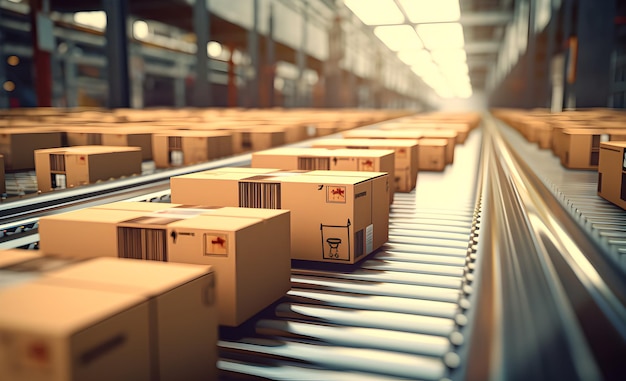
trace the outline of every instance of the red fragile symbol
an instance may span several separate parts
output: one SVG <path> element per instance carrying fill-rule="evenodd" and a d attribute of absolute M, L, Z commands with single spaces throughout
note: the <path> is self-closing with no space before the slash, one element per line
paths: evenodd
<path fill-rule="evenodd" d="M 222 246 L 220 247 L 224 247 L 226 240 L 221 237 L 218 237 L 210 242 L 213 244 L 216 244 Z"/>
<path fill-rule="evenodd" d="M 85 161 L 85 156 L 81 156 L 80 155 L 79 160 L 84 161 Z"/>
<path fill-rule="evenodd" d="M 28 349 L 28 354 L 30 358 L 40 363 L 44 363 L 48 362 L 49 357 L 48 350 L 44 343 L 36 342 L 30 345 Z"/>
<path fill-rule="evenodd" d="M 398 150 L 398 153 L 405 153 L 406 152 L 404 148 L 402 148 Z"/>
<path fill-rule="evenodd" d="M 367 166 L 371 166 L 373 165 L 373 161 L 371 160 L 366 160 L 365 162 L 364 160 L 364 165 Z"/>
<path fill-rule="evenodd" d="M 345 191 L 343 189 L 339 188 L 336 188 L 331 190 L 331 194 L 334 195 L 344 196 Z"/>

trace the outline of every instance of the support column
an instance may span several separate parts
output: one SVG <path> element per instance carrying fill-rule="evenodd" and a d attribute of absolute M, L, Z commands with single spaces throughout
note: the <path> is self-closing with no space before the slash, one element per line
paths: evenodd
<path fill-rule="evenodd" d="M 0 30 L 0 109 L 4 109 L 9 108 L 9 97 L 7 91 L 2 88 L 3 84 L 7 81 L 6 66 L 6 54 L 3 48 L 5 43 L 5 39 L 2 30 Z M 2 12 L 0 10 L 0 21 L 1 23 Z"/>
<path fill-rule="evenodd" d="M 275 48 L 274 35 L 274 18 L 273 3 L 270 3 L 269 8 L 269 19 L 267 43 L 266 52 L 266 69 L 267 85 L 268 107 L 275 107 L 275 94 L 274 83 L 276 68 Z"/>
<path fill-rule="evenodd" d="M 306 82 L 304 76 L 306 68 L 306 55 L 308 19 L 308 1 L 304 0 L 303 4 L 304 10 L 302 16 L 301 40 L 296 55 L 296 62 L 298 69 L 298 77 L 296 87 L 296 107 L 306 107 Z"/>
<path fill-rule="evenodd" d="M 616 5 L 614 0 L 597 1 L 593 0 L 579 0 L 576 24 L 576 32 L 578 44 L 578 53 L 576 59 L 576 71 L 574 85 L 572 89 L 577 108 L 600 107 L 607 107 L 609 101 L 611 86 L 610 70 L 612 53 L 614 48 L 615 32 L 614 20 L 616 12 Z"/>
<path fill-rule="evenodd" d="M 105 34 L 106 40 L 106 51 L 108 70 L 108 83 L 109 87 L 108 108 L 129 108 L 130 104 L 128 48 L 127 27 L 127 18 L 128 12 L 126 0 L 102 0 L 102 4 L 103 8 L 106 13 L 107 22 Z"/>
<path fill-rule="evenodd" d="M 544 80 L 542 93 L 545 95 L 544 104 L 540 105 L 543 107 L 551 108 L 553 84 L 552 78 L 553 78 L 552 64 L 556 49 L 555 50 L 556 40 L 556 35 L 559 17 L 555 0 L 551 0 L 551 18 L 548 24 L 547 37 L 546 56 L 544 64 L 543 64 L 546 75 Z"/>
<path fill-rule="evenodd" d="M 535 21 L 535 14 L 536 0 L 527 0 L 529 6 L 528 25 L 526 61 L 526 86 L 525 103 L 526 107 L 531 108 L 536 107 L 535 84 L 536 48 Z"/>
<path fill-rule="evenodd" d="M 562 40 L 561 42 L 566 48 L 564 55 L 563 70 L 563 86 L 562 109 L 569 107 L 569 101 L 570 89 L 572 85 L 570 78 L 568 67 L 571 65 L 570 62 L 571 58 L 569 42 L 573 34 L 572 28 L 573 22 L 573 14 L 574 0 L 563 0 L 562 6 L 563 10 Z"/>
<path fill-rule="evenodd" d="M 35 66 L 34 75 L 34 80 L 38 107 L 50 107 L 52 103 L 52 81 L 51 52 L 54 48 L 54 39 L 52 31 L 52 21 L 48 18 L 49 10 L 49 0 L 33 0 L 30 2 L 31 8 L 31 25 L 33 49 L 33 61 Z"/>
<path fill-rule="evenodd" d="M 328 33 L 329 43 L 329 55 L 324 67 L 325 69 L 325 91 L 326 107 L 340 107 L 341 79 L 341 71 L 339 64 L 344 54 L 344 40 L 343 31 L 341 26 L 342 20 L 338 15 L 333 22 Z"/>
<path fill-rule="evenodd" d="M 67 107 L 78 107 L 78 72 L 75 57 L 77 53 L 77 50 L 73 41 L 66 41 L 67 46 L 66 57 L 64 64 L 64 79 L 65 95 Z"/>
<path fill-rule="evenodd" d="M 181 108 L 186 106 L 186 90 L 185 79 L 187 76 L 189 71 L 187 66 L 184 62 L 178 61 L 175 63 L 177 70 L 177 75 L 174 79 L 174 107 Z"/>
<path fill-rule="evenodd" d="M 211 87 L 209 77 L 209 60 L 207 52 L 207 45 L 210 40 L 210 21 L 209 0 L 195 0 L 193 11 L 193 24 L 197 47 L 196 56 L 196 75 L 192 105 L 198 107 L 209 107 L 212 103 Z"/>
<path fill-rule="evenodd" d="M 259 47 L 258 22 L 259 8 L 259 0 L 253 0 L 253 25 L 248 34 L 248 53 L 250 57 L 250 65 L 252 69 L 252 78 L 247 79 L 247 94 L 249 98 L 248 103 L 248 107 L 259 107 L 259 82 L 260 70 Z"/>
<path fill-rule="evenodd" d="M 229 47 L 231 53 L 230 54 L 228 62 L 228 104 L 227 102 L 228 107 L 238 107 L 238 90 L 236 80 L 236 70 L 235 64 L 233 60 L 233 56 L 237 47 L 234 44 L 230 44 Z"/>

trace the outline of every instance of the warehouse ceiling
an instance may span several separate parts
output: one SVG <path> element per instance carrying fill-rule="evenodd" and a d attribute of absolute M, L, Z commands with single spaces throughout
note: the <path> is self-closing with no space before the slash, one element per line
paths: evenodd
<path fill-rule="evenodd" d="M 345 4 L 393 52 L 443 98 L 468 98 L 475 90 L 484 88 L 487 73 L 490 67 L 495 65 L 502 40 L 504 27 L 512 18 L 513 0 L 344 0 Z"/>

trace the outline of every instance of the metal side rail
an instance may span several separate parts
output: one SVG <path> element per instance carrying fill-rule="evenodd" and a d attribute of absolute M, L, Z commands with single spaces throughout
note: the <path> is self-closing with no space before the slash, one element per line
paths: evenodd
<path fill-rule="evenodd" d="M 410 379 L 439 380 L 453 377 L 456 370 L 462 368 L 465 359 L 459 354 L 469 335 L 467 327 L 472 295 L 472 275 L 480 203 L 477 188 L 482 132 L 473 131 L 465 145 L 456 148 L 454 165 L 448 167 L 444 173 L 419 173 L 417 190 L 410 193 L 397 193 L 391 210 L 389 242 L 362 262 L 352 266 L 294 261 L 292 272 L 292 288 L 285 297 L 240 328 L 222 328 L 219 343 L 221 380 L 251 379 L 382 380 Z"/>
<path fill-rule="evenodd" d="M 597 195 L 597 187 L 598 175 L 596 170 L 571 170 L 563 167 L 558 158 L 554 156 L 550 150 L 540 150 L 536 144 L 527 142 L 520 134 L 500 121 L 498 125 L 502 133 L 518 155 L 524 158 L 526 163 L 541 180 L 548 189 L 557 197 L 562 205 L 582 227 L 587 234 L 600 248 L 605 258 L 599 259 L 598 262 L 612 262 L 611 266 L 619 267 L 626 275 L 626 211 L 620 208 Z"/>
<path fill-rule="evenodd" d="M 480 290 L 476 305 L 466 379 L 547 380 L 559 379 L 576 380 L 623 379 L 623 355 L 626 351 L 626 315 L 625 302 L 626 283 L 617 270 L 608 266 L 596 266 L 589 260 L 602 250 L 585 234 L 541 181 L 507 143 L 491 117 L 484 119 L 486 134 L 484 151 L 489 179 L 484 197 L 477 271 L 480 275 Z"/>

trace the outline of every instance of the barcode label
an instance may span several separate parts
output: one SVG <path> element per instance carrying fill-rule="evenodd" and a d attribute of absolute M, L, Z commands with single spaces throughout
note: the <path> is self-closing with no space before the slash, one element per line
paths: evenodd
<path fill-rule="evenodd" d="M 269 183 L 247 182 L 239 182 L 239 207 L 274 209 L 281 209 L 281 190 L 280 183 Z"/>
<path fill-rule="evenodd" d="M 305 157 L 298 157 L 298 170 L 330 170 L 330 158 Z"/>
<path fill-rule="evenodd" d="M 363 228 L 355 233 L 354 252 L 354 257 L 355 259 L 365 254 L 364 245 L 364 233 Z"/>
<path fill-rule="evenodd" d="M 162 261 L 167 261 L 167 244 L 166 239 L 167 235 L 165 229 L 151 229 L 123 227 L 118 227 L 118 256 L 121 258 L 128 258 L 149 260 Z"/>
<path fill-rule="evenodd" d="M 51 154 L 49 155 L 50 163 L 50 170 L 53 172 L 64 172 L 66 171 L 65 160 L 65 155 L 61 154 Z"/>
<path fill-rule="evenodd" d="M 173 151 L 176 150 L 181 151 L 182 149 L 182 137 L 171 136 L 169 137 L 168 138 L 168 145 L 169 151 Z"/>

